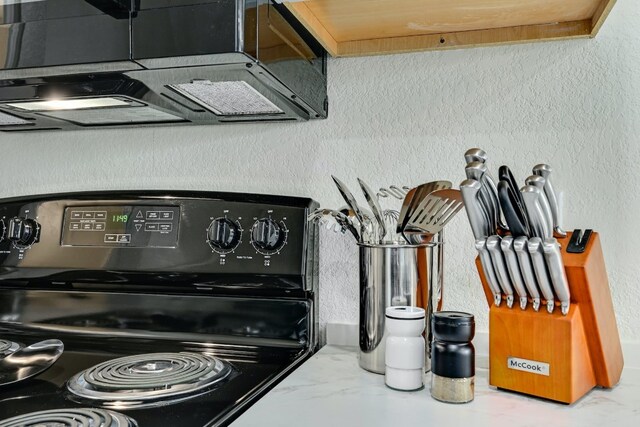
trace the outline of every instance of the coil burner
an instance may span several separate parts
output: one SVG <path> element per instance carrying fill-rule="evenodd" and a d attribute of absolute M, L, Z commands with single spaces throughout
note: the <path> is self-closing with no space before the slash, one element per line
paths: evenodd
<path fill-rule="evenodd" d="M 228 364 L 214 357 L 202 354 L 182 352 L 180 353 L 157 353 L 137 355 L 120 358 L 101 363 L 74 376 L 67 383 L 68 390 L 76 397 L 111 408 L 141 408 L 157 406 L 185 400 L 206 392 L 230 375 L 232 369 Z"/>
<path fill-rule="evenodd" d="M 0 427 L 137 427 L 138 425 L 134 420 L 122 414 L 107 410 L 88 408 L 82 408 L 80 409 L 62 409 L 34 412 L 14 417 L 6 420 L 0 421 Z"/>
<path fill-rule="evenodd" d="M 15 342 L 0 339 L 0 357 L 3 357 L 8 355 L 14 352 L 22 347 L 21 345 Z"/>

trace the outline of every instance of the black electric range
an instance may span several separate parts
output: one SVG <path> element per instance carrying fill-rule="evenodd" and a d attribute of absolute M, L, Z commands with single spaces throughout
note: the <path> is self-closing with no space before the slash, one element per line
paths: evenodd
<path fill-rule="evenodd" d="M 317 228 L 306 221 L 309 210 L 316 206 L 310 199 L 242 194 L 149 191 L 145 192 L 67 194 L 0 200 L 0 339 L 0 359 L 20 347 L 55 337 L 64 343 L 64 353 L 49 369 L 34 377 L 0 387 L 0 427 L 30 425 L 63 427 L 68 425 L 139 426 L 179 425 L 184 426 L 227 425 L 317 349 Z"/>

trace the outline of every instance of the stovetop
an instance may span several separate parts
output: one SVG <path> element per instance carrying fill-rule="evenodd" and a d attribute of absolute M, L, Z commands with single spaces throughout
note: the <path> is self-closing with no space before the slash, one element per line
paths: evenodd
<path fill-rule="evenodd" d="M 0 388 L 0 413 L 3 419 L 46 409 L 101 407 L 79 399 L 68 391 L 66 383 L 75 374 L 103 362 L 124 356 L 162 352 L 191 352 L 208 354 L 229 363 L 233 371 L 229 377 L 204 394 L 175 403 L 142 409 L 128 409 L 115 406 L 107 409 L 122 413 L 136 420 L 140 427 L 168 425 L 179 426 L 211 426 L 224 420 L 224 425 L 233 420 L 233 409 L 241 409 L 240 405 L 250 404 L 257 399 L 269 388 L 269 384 L 293 364 L 301 363 L 306 357 L 300 350 L 266 347 L 256 348 L 228 345 L 204 344 L 161 341 L 110 339 L 65 339 L 65 351 L 53 366 L 37 377 Z M 19 341 L 27 345 L 35 341 L 31 336 L 26 343 L 24 336 L 0 333 L 3 339 Z"/>
<path fill-rule="evenodd" d="M 71 414 L 51 413 L 35 416 L 39 425 L 62 427 L 75 418 L 112 421 L 106 427 L 135 425 L 125 417 L 130 417 L 138 427 L 177 426 L 225 426 L 317 349 L 317 305 L 318 249 L 317 226 L 307 223 L 307 215 L 317 204 L 310 199 L 243 194 L 188 192 L 131 191 L 47 195 L 0 200 L 0 341 L 0 359 L 16 349 L 5 340 L 30 345 L 43 340 L 58 339 L 64 343 L 64 352 L 52 366 L 37 376 L 0 387 L 0 427 L 7 427 L 5 419 L 41 411 L 73 410 Z M 120 358 L 113 367 L 100 365 Z M 109 382 L 116 377 L 121 384 L 117 388 Z M 56 418 L 51 422 L 43 421 L 48 414 Z"/>

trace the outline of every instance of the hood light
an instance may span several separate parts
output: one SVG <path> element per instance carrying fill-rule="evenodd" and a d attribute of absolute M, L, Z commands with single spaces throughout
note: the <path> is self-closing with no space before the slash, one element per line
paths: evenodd
<path fill-rule="evenodd" d="M 283 111 L 253 87 L 244 81 L 218 81 L 214 82 L 207 80 L 196 80 L 191 83 L 179 84 L 169 86 L 181 94 L 211 111 L 215 114 L 225 116 L 248 115 L 271 114 L 281 114 Z"/>
<path fill-rule="evenodd" d="M 18 109 L 29 111 L 56 111 L 102 108 L 110 108 L 115 107 L 130 106 L 131 104 L 122 99 L 106 97 L 100 97 L 98 98 L 63 99 L 40 101 L 14 102 L 5 104 Z"/>

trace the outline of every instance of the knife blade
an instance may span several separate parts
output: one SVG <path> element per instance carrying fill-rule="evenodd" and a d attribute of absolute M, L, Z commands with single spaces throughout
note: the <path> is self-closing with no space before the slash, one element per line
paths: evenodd
<path fill-rule="evenodd" d="M 542 245 L 554 290 L 561 304 L 561 311 L 563 315 L 567 315 L 570 307 L 570 292 L 563 261 L 560 250 L 560 246 L 555 238 L 551 238 L 544 241 Z"/>
<path fill-rule="evenodd" d="M 522 188 L 520 193 L 523 197 L 532 236 L 542 238 L 553 237 L 547 233 L 551 228 L 547 226 L 540 204 L 540 199 L 541 193 L 539 189 L 531 185 L 527 185 Z"/>
<path fill-rule="evenodd" d="M 508 236 L 504 236 L 500 244 L 506 263 L 509 274 L 514 288 L 519 297 L 520 307 L 524 311 L 528 303 L 528 296 L 517 257 L 513 248 L 514 238 L 510 235 Z"/>
<path fill-rule="evenodd" d="M 512 308 L 514 301 L 514 291 L 508 272 L 504 256 L 500 247 L 500 236 L 492 235 L 487 238 L 486 246 L 491 256 L 491 260 L 495 270 L 499 285 L 506 296 L 506 301 L 507 307 Z"/>
<path fill-rule="evenodd" d="M 488 156 L 485 151 L 479 148 L 471 148 L 464 153 L 465 160 L 467 164 L 475 161 L 480 162 L 486 165 Z M 497 182 L 487 167 L 487 171 L 481 183 L 482 185 L 487 187 L 496 201 L 498 197 Z M 498 210 L 498 226 L 504 230 L 508 230 L 508 226 L 505 219 L 501 216 Z"/>
<path fill-rule="evenodd" d="M 551 286 L 551 281 L 545 260 L 542 245 L 542 240 L 538 237 L 531 237 L 528 242 L 528 250 L 531 256 L 538 285 L 539 285 L 541 292 L 546 301 L 547 310 L 549 313 L 553 313 L 555 307 L 554 302 L 555 297 Z"/>
<path fill-rule="evenodd" d="M 524 282 L 529 294 L 532 298 L 532 306 L 535 311 L 539 311 L 541 298 L 530 255 L 528 251 L 528 238 L 521 236 L 514 239 L 513 246 L 514 251 L 518 259 L 520 268 Z"/>
<path fill-rule="evenodd" d="M 559 204 L 557 198 L 557 196 L 550 178 L 553 169 L 548 164 L 539 164 L 533 167 L 533 174 L 541 176 L 545 179 L 545 193 L 547 196 L 552 213 L 553 219 L 553 230 L 556 237 L 566 237 L 567 233 L 562 229 L 559 223 Z"/>
<path fill-rule="evenodd" d="M 486 248 L 486 238 L 488 235 L 488 221 L 485 217 L 478 196 L 481 186 L 478 181 L 467 179 L 460 184 L 460 189 L 467 214 L 475 240 L 475 246 L 479 256 L 487 283 L 494 297 L 494 304 L 499 307 L 502 299 L 501 289 L 492 264 L 490 255 Z"/>
<path fill-rule="evenodd" d="M 542 177 L 537 175 L 531 175 L 525 180 L 525 184 L 534 186 L 540 190 L 539 204 L 542 212 L 545 219 L 546 231 L 546 235 L 553 235 L 553 218 L 551 209 L 549 203 L 548 199 L 544 191 L 544 188 L 546 180 Z"/>
<path fill-rule="evenodd" d="M 482 185 L 479 195 L 482 204 L 489 219 L 489 224 L 492 230 L 496 230 L 498 225 L 499 206 L 497 197 L 496 199 L 487 185 Z M 487 168 L 485 164 L 480 162 L 470 162 L 465 168 L 465 172 L 468 179 L 474 179 L 482 184 L 484 181 L 484 177 L 487 172 Z M 491 231 L 492 235 L 496 231 Z"/>

